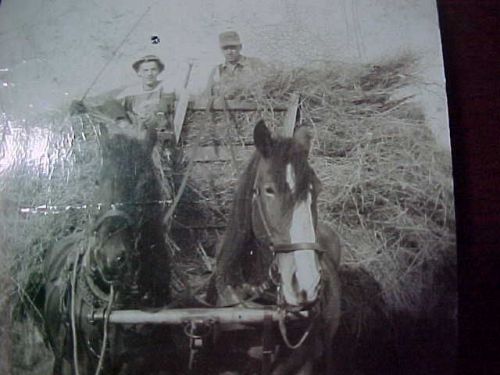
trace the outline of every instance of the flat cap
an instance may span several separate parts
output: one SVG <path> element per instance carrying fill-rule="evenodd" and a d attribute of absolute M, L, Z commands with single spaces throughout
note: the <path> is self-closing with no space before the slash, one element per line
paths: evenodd
<path fill-rule="evenodd" d="M 224 31 L 226 32 L 222 32 L 219 36 L 219 43 L 221 48 L 223 48 L 227 46 L 237 46 L 241 44 L 240 38 L 237 32 L 233 31 Z"/>
<path fill-rule="evenodd" d="M 154 55 L 146 55 L 133 63 L 132 65 L 133 69 L 137 72 L 141 64 L 147 62 L 156 62 L 159 68 L 160 73 L 161 72 L 163 71 L 165 67 L 164 63 L 160 60 L 160 58 Z"/>

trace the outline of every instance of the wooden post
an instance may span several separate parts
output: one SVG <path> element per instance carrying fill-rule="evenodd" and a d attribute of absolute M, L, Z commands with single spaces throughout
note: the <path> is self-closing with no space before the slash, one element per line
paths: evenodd
<path fill-rule="evenodd" d="M 174 130 L 176 145 L 179 141 L 186 114 L 190 98 L 190 96 L 187 88 L 189 83 L 190 76 L 194 62 L 190 62 L 188 70 L 184 84 L 184 87 L 179 97 L 179 101 L 178 101 L 175 109 L 174 122 Z"/>
<path fill-rule="evenodd" d="M 299 105 L 299 95 L 293 93 L 290 102 L 285 118 L 283 126 L 283 131 L 282 135 L 285 137 L 292 137 L 294 132 L 295 127 L 297 118 L 297 113 Z"/>

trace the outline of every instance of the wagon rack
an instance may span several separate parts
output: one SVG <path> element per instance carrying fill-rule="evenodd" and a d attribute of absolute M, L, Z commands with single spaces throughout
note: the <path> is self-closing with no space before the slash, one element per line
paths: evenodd
<path fill-rule="evenodd" d="M 204 97 L 190 96 L 188 103 L 181 95 L 179 102 L 176 108 L 174 119 L 174 131 L 177 144 L 181 141 L 181 137 L 185 131 L 185 120 L 187 111 L 198 112 L 205 112 L 209 111 L 214 113 L 243 112 L 258 112 L 262 110 L 255 101 L 245 100 L 229 100 L 219 97 L 212 101 Z M 281 135 L 286 136 L 292 136 L 296 124 L 300 117 L 300 96 L 293 93 L 286 104 L 275 104 L 272 108 L 272 112 L 285 114 L 281 131 Z M 196 159 L 197 162 L 211 162 L 216 161 L 225 160 L 229 157 L 222 149 L 215 152 L 213 146 L 201 146 L 197 152 Z M 239 147 L 241 151 L 245 152 L 245 146 L 252 145 L 248 143 L 244 145 L 233 145 Z M 185 141 L 184 145 L 189 146 Z"/>
<path fill-rule="evenodd" d="M 95 310 L 89 317 L 90 322 L 105 322 L 112 324 L 132 325 L 145 324 L 176 325 L 184 327 L 184 332 L 190 341 L 189 370 L 195 370 L 197 356 L 210 336 L 219 332 L 254 328 L 262 326 L 261 344 L 262 348 L 262 374 L 268 374 L 270 370 L 271 353 L 275 350 L 270 337 L 273 324 L 278 323 L 280 319 L 292 320 L 308 318 L 308 312 L 289 314 L 281 310 L 277 306 L 261 305 L 252 302 L 236 307 L 168 308 L 157 310 L 115 310 L 107 313 L 105 309 Z M 244 161 L 248 160 L 253 150 L 253 143 L 230 145 L 231 151 L 224 147 L 210 145 L 190 144 L 189 139 L 183 139 L 190 127 L 184 125 L 188 112 L 194 114 L 202 112 L 222 113 L 235 112 L 258 112 L 260 109 L 255 102 L 250 101 L 228 100 L 221 98 L 211 101 L 205 98 L 194 97 L 182 92 L 176 106 L 174 121 L 174 132 L 176 143 L 183 151 L 187 159 L 194 158 L 193 162 L 204 165 L 208 163 L 227 162 L 234 158 L 234 152 Z M 287 104 L 273 106 L 272 111 L 284 115 L 283 125 L 279 131 L 282 136 L 292 136 L 296 125 L 300 118 L 300 99 L 298 95 L 292 95 Z M 222 226 L 207 224 L 204 229 L 222 229 Z"/>
<path fill-rule="evenodd" d="M 204 97 L 191 96 L 187 97 L 181 94 L 176 106 L 174 121 L 174 129 L 176 144 L 183 153 L 186 160 L 194 160 L 194 167 L 190 174 L 197 184 L 196 188 L 206 194 L 197 195 L 202 205 L 215 209 L 217 218 L 225 217 L 223 208 L 229 208 L 230 199 L 223 200 L 219 199 L 226 192 L 231 191 L 239 176 L 254 151 L 252 132 L 254 124 L 258 118 L 268 116 L 267 120 L 280 123 L 274 128 L 282 136 L 292 136 L 297 123 L 301 121 L 300 98 L 298 94 L 292 94 L 286 99 L 263 105 L 252 99 L 246 100 L 226 100 L 219 97 L 212 101 Z M 213 220 L 204 218 L 200 223 L 189 219 L 183 229 L 190 229 L 195 237 L 201 237 L 208 232 L 218 237 L 226 225 L 225 219 L 217 220 L 214 216 Z M 206 134 L 212 131 L 204 128 L 205 124 L 213 129 L 218 128 L 219 134 Z M 229 128 L 234 132 L 228 137 L 220 134 Z M 210 139 L 196 139 L 200 132 L 204 133 Z M 246 116 L 246 120 L 241 118 L 234 119 L 238 116 Z M 206 123 L 200 126 L 200 120 Z M 211 242 L 208 247 L 212 246 Z"/>

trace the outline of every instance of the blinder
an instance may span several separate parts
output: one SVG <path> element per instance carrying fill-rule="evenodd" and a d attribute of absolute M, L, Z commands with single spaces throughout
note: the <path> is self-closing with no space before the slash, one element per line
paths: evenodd
<path fill-rule="evenodd" d="M 122 210 L 117 209 L 113 203 L 110 209 L 103 214 L 94 224 L 92 229 L 94 236 L 90 237 L 95 239 L 95 234 L 100 228 L 107 219 L 114 218 L 120 218 L 124 220 L 126 224 L 126 228 L 134 228 L 135 223 L 132 219 L 129 214 Z M 102 280 L 109 285 L 112 285 L 114 281 L 112 280 L 108 280 L 102 269 L 96 265 L 90 266 L 91 261 L 90 263 L 87 259 L 88 266 L 94 273 L 97 272 Z M 95 261 L 96 252 L 105 245 L 102 243 L 96 243 L 92 248 L 88 255 L 90 257 Z"/>
<path fill-rule="evenodd" d="M 126 222 L 128 227 L 132 227 L 134 226 L 134 222 L 130 216 L 129 214 L 128 214 L 124 211 L 117 209 L 113 204 L 110 209 L 103 214 L 95 223 L 92 229 L 93 232 L 95 232 L 99 230 L 99 229 L 106 219 L 114 217 L 118 217 L 123 218 Z"/>
<path fill-rule="evenodd" d="M 317 242 L 307 242 L 284 244 L 276 244 L 274 243 L 269 225 L 265 216 L 261 201 L 258 198 L 260 194 L 258 187 L 254 186 L 252 200 L 253 206 L 256 206 L 258 214 L 264 228 L 265 241 L 266 243 L 274 254 L 283 253 L 289 253 L 297 251 L 308 250 L 313 250 L 319 253 L 325 252 L 324 251 Z"/>

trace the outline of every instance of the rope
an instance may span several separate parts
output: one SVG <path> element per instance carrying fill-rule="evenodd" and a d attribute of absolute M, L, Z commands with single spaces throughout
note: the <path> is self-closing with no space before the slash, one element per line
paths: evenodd
<path fill-rule="evenodd" d="M 72 331 L 73 353 L 73 363 L 74 367 L 75 375 L 79 375 L 78 358 L 77 337 L 76 324 L 76 320 L 75 316 L 76 316 L 75 308 L 76 286 L 76 282 L 77 270 L 78 266 L 79 252 L 77 252 L 75 256 L 73 267 L 71 283 L 71 327 Z"/>
<path fill-rule="evenodd" d="M 286 316 L 286 311 L 282 309 L 278 320 L 280 333 L 284 342 L 289 349 L 294 350 L 298 349 L 305 341 L 308 337 L 312 329 L 314 322 L 314 318 L 310 318 L 310 323 L 308 327 L 302 336 L 296 344 L 293 344 L 289 341 L 285 322 Z"/>
<path fill-rule="evenodd" d="M 111 56 L 95 77 L 83 95 L 81 101 L 85 99 L 90 91 L 103 73 L 107 68 L 111 62 L 118 52 L 128 39 L 135 30 L 139 24 L 144 18 L 150 10 L 151 8 L 158 0 L 153 0 L 150 4 L 134 24 L 117 47 L 115 49 L 112 53 Z"/>
<path fill-rule="evenodd" d="M 105 315 L 103 331 L 103 340 L 99 357 L 99 359 L 95 374 L 95 375 L 99 375 L 103 368 L 104 359 L 105 355 L 107 341 L 108 333 L 109 319 L 114 298 L 114 289 L 112 284 L 110 287 L 110 294 L 108 304 L 105 311 Z"/>

